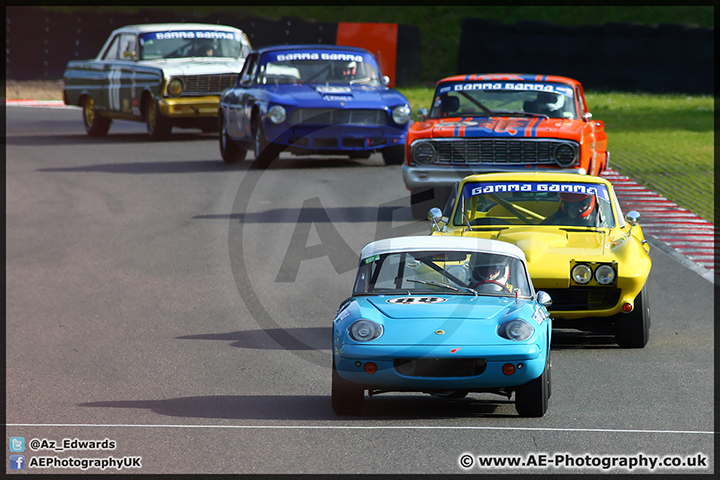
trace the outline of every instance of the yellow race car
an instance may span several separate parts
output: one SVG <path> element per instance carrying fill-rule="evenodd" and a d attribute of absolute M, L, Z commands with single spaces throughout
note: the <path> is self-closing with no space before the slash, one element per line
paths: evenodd
<path fill-rule="evenodd" d="M 601 177 L 569 175 L 565 173 L 522 172 L 518 173 L 492 173 L 467 176 L 456 185 L 444 209 L 432 208 L 427 217 L 432 223 L 432 235 L 467 236 L 500 240 L 517 245 L 524 251 L 535 289 L 549 293 L 553 303 L 547 307 L 557 328 L 572 328 L 582 330 L 598 330 L 604 326 L 613 327 L 616 341 L 621 347 L 642 348 L 648 343 L 650 323 L 650 309 L 646 282 L 651 268 L 650 249 L 639 224 L 640 214 L 633 210 L 624 217 L 611 183 Z"/>

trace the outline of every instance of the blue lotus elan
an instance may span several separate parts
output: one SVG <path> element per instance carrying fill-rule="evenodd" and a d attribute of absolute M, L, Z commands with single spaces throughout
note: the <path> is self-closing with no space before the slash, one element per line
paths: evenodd
<path fill-rule="evenodd" d="M 511 398 L 514 391 L 516 410 L 520 416 L 539 417 L 545 415 L 551 391 L 550 372 L 551 319 L 546 308 L 552 301 L 545 292 L 535 292 L 527 270 L 524 252 L 514 245 L 489 239 L 412 236 L 375 241 L 363 247 L 352 295 L 341 304 L 333 322 L 332 406 L 337 415 L 358 415 L 363 409 L 366 389 L 370 396 L 386 392 L 422 392 L 441 397 L 461 398 L 472 392 L 489 392 Z"/>
<path fill-rule="evenodd" d="M 237 87 L 226 89 L 220 100 L 219 114 L 221 155 L 226 164 L 243 161 L 248 150 L 254 150 L 256 167 L 265 168 L 284 150 L 299 155 L 346 155 L 352 158 L 368 158 L 375 151 L 381 152 L 386 164 L 402 165 L 404 159 L 405 141 L 411 113 L 408 101 L 401 93 L 387 87 L 389 79 L 381 74 L 376 58 L 368 51 L 360 48 L 330 45 L 281 45 L 251 51 L 239 76 Z"/>

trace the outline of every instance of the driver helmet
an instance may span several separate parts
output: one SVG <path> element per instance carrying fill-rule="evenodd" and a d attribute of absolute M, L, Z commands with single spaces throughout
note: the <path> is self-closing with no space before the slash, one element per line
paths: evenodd
<path fill-rule="evenodd" d="M 342 70 L 342 74 L 343 78 L 349 79 L 353 78 L 357 71 L 357 63 L 354 61 L 352 61 L 343 66 Z"/>
<path fill-rule="evenodd" d="M 578 218 L 587 219 L 595 209 L 596 201 L 594 195 L 590 194 L 570 193 L 564 192 L 559 194 L 560 208 L 569 216 L 573 218 Z"/>
<path fill-rule="evenodd" d="M 473 266 L 473 277 L 477 282 L 490 281 L 494 281 L 504 284 L 508 281 L 509 268 L 507 263 L 508 259 L 504 255 L 481 254 L 477 254 Z"/>
<path fill-rule="evenodd" d="M 562 109 L 564 102 L 564 96 L 559 94 L 547 92 L 541 92 L 537 94 L 536 103 L 543 104 L 543 108 L 547 109 L 550 112 L 555 112 Z"/>

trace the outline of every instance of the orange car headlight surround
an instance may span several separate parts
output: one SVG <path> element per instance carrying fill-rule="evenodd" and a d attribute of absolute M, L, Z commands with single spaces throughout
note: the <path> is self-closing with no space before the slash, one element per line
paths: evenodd
<path fill-rule="evenodd" d="M 433 163 L 437 159 L 438 153 L 434 145 L 430 142 L 418 142 L 420 143 L 413 144 L 411 150 L 412 159 L 418 164 L 426 164 Z"/>

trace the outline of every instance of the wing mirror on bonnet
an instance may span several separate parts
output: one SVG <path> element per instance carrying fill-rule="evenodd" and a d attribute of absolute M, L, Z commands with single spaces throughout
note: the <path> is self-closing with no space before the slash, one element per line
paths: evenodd
<path fill-rule="evenodd" d="M 443 217 L 442 210 L 437 207 L 432 207 L 428 213 L 427 218 L 432 224 L 432 228 L 438 231 L 442 231 L 446 230 L 446 226 L 449 220 L 447 217 Z"/>

